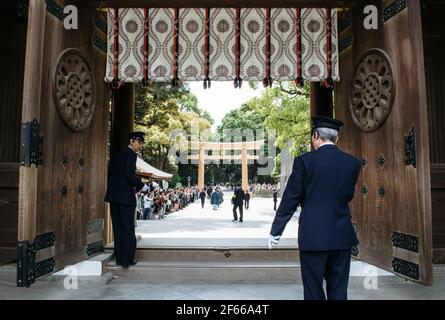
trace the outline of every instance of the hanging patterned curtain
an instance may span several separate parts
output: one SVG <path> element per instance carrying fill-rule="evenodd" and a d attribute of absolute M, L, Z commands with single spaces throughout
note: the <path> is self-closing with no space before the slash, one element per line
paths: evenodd
<path fill-rule="evenodd" d="M 235 81 L 235 85 L 241 85 L 241 81 L 256 80 L 270 85 L 272 80 L 281 81 L 295 80 L 300 81 L 331 82 L 339 80 L 338 57 L 337 13 L 335 9 L 313 8 L 275 8 L 269 9 L 247 8 L 240 9 L 222 8 L 123 8 L 121 9 L 108 9 L 108 44 L 107 67 L 105 81 L 110 82 L 183 81 L 206 81 L 205 86 L 210 86 L 210 80 L 221 81 Z"/>

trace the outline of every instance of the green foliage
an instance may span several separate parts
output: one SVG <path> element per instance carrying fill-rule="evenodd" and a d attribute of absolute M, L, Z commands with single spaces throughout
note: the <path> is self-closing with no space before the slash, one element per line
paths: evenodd
<path fill-rule="evenodd" d="M 238 129 L 242 131 L 247 129 L 252 130 L 254 134 L 256 129 L 263 129 L 263 123 L 264 119 L 261 114 L 257 111 L 253 109 L 249 103 L 245 103 L 240 107 L 231 111 L 225 115 L 220 126 L 218 126 L 217 131 L 220 137 L 224 138 L 224 141 L 230 141 L 228 137 L 224 136 L 224 131 Z"/>
<path fill-rule="evenodd" d="M 173 187 L 174 188 L 178 183 L 181 184 L 181 178 L 178 172 L 174 172 L 171 181 L 169 181 L 169 186 Z M 182 185 L 184 185 L 183 183 Z"/>
<path fill-rule="evenodd" d="M 200 130 L 205 130 L 210 128 L 211 124 L 209 120 L 213 121 L 210 116 L 198 108 L 196 95 L 191 94 L 186 83 L 178 89 L 174 89 L 167 83 L 155 83 L 148 90 L 137 86 L 135 94 L 135 129 L 146 133 L 146 142 L 142 151 L 143 158 L 159 169 L 169 172 L 177 172 L 177 166 L 172 163 L 172 159 L 169 159 L 169 151 L 173 145 L 184 142 L 180 136 L 173 137 L 171 132 L 183 131 L 190 134 L 193 123 L 198 126 Z"/>
<path fill-rule="evenodd" d="M 241 134 L 242 134 L 250 130 L 253 136 L 242 136 L 243 141 L 250 141 L 254 140 L 265 139 L 264 151 L 266 156 L 268 152 L 267 147 L 267 136 L 256 136 L 256 130 L 264 131 L 264 122 L 265 118 L 258 111 L 254 109 L 251 101 L 243 104 L 238 108 L 232 110 L 223 117 L 221 125 L 217 128 L 217 132 L 220 138 L 223 138 L 223 141 L 241 141 L 240 137 L 235 138 L 230 136 L 231 130 L 239 130 Z M 224 164 L 226 165 L 214 166 L 207 166 L 206 171 L 216 182 L 223 182 L 238 183 L 241 179 L 241 164 Z M 253 164 L 248 166 L 250 182 L 269 183 L 273 182 L 272 176 L 258 175 L 258 168 L 262 166 L 256 162 Z M 255 85 L 257 83 L 249 82 L 249 84 Z"/>
<path fill-rule="evenodd" d="M 281 173 L 281 153 L 280 153 L 275 156 L 275 166 L 271 175 L 274 178 L 279 178 L 279 177 Z"/>
<path fill-rule="evenodd" d="M 310 132 L 309 89 L 309 84 L 306 84 L 304 88 L 297 88 L 293 82 L 287 82 L 266 90 L 260 98 L 255 98 L 249 102 L 252 109 L 260 113 L 264 119 L 264 126 L 269 130 L 275 131 L 276 135 L 275 146 L 281 149 L 287 148 L 289 142 L 291 142 L 290 152 L 293 157 L 297 156 L 307 151 L 308 146 L 310 143 Z"/>
<path fill-rule="evenodd" d="M 172 89 L 169 83 L 154 83 L 152 87 L 148 90 L 136 87 L 135 129 L 146 132 L 146 142 L 142 152 L 144 158 L 154 166 L 160 169 L 175 174 L 170 185 L 182 184 L 187 185 L 186 177 L 190 175 L 192 185 L 197 183 L 197 165 L 186 164 L 175 165 L 169 157 L 169 150 L 174 146 L 186 146 L 187 141 L 178 137 L 171 137 L 171 131 L 184 131 L 189 135 L 193 133 L 193 129 L 198 129 L 201 134 L 204 130 L 208 132 L 214 121 L 209 113 L 199 108 L 196 96 L 190 92 L 187 84 L 182 85 L 179 89 Z M 287 148 L 289 142 L 291 142 L 290 152 L 292 156 L 297 156 L 307 151 L 310 140 L 309 101 L 309 83 L 303 88 L 297 88 L 294 83 L 289 82 L 276 85 L 264 91 L 261 97 L 253 99 L 226 114 L 217 130 L 220 138 L 229 141 L 223 134 L 225 129 L 253 130 L 264 129 L 270 132 L 274 131 L 276 135 L 275 146 L 281 149 Z M 206 183 L 238 182 L 241 177 L 241 167 L 238 163 L 228 165 L 206 165 L 205 171 Z M 280 175 L 281 155 L 277 154 L 275 158 L 275 168 L 270 176 L 258 176 L 258 164 L 249 165 L 249 177 L 252 182 L 272 182 Z M 248 82 L 250 88 L 258 88 L 259 84 L 255 82 Z M 265 138 L 266 142 L 266 155 L 268 154 L 267 145 L 267 134 L 263 137 L 253 137 L 254 139 Z"/>

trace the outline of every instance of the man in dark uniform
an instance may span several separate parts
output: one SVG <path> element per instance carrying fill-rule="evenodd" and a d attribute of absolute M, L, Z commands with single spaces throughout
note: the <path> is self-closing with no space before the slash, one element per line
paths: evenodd
<path fill-rule="evenodd" d="M 300 204 L 302 209 L 299 219 L 298 237 L 301 268 L 304 290 L 304 298 L 312 300 L 322 300 L 326 299 L 325 293 L 323 289 L 323 278 L 327 282 L 327 300 L 347 299 L 347 290 L 350 267 L 351 251 L 352 247 L 359 244 L 350 219 L 350 212 L 348 204 L 353 198 L 356 184 L 361 168 L 360 160 L 339 150 L 335 145 L 337 141 L 338 132 L 343 123 L 335 119 L 323 117 L 312 117 L 313 125 L 311 137 L 315 151 L 306 153 L 294 159 L 293 169 L 288 181 L 281 201 L 271 228 L 269 239 L 269 249 L 273 243 L 277 244 L 288 222 Z"/>
<path fill-rule="evenodd" d="M 204 207 L 205 200 L 206 196 L 206 192 L 204 188 L 199 194 L 199 196 L 201 200 L 201 205 L 203 209 Z"/>
<path fill-rule="evenodd" d="M 209 200 L 211 197 L 212 192 L 213 194 L 213 189 L 210 185 L 207 189 L 207 196 Z"/>
<path fill-rule="evenodd" d="M 141 150 L 144 139 L 144 132 L 133 132 L 128 136 L 129 142 L 128 147 L 119 152 L 112 161 L 111 170 L 109 178 L 105 201 L 110 203 L 110 210 L 112 221 L 113 229 L 116 264 L 125 267 L 136 264 L 135 255 L 136 247 L 135 224 L 135 212 L 136 202 L 135 193 L 139 191 L 145 192 L 149 188 L 135 175 L 137 155 Z"/>
<path fill-rule="evenodd" d="M 247 211 L 249 209 L 250 193 L 247 191 L 246 190 L 244 197 L 244 207 Z"/>
<path fill-rule="evenodd" d="M 234 192 L 233 211 L 233 215 L 234 219 L 232 221 L 237 222 L 235 221 L 243 222 L 243 208 L 244 192 L 240 185 L 238 185 Z M 240 217 L 238 221 L 237 214 L 237 208 L 239 208 Z"/>

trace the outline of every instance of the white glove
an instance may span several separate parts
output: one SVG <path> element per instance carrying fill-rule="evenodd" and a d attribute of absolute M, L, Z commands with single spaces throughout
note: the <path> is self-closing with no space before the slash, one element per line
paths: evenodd
<path fill-rule="evenodd" d="M 269 249 L 272 249 L 272 244 L 278 244 L 279 241 L 281 236 L 277 236 L 269 235 L 268 244 Z"/>

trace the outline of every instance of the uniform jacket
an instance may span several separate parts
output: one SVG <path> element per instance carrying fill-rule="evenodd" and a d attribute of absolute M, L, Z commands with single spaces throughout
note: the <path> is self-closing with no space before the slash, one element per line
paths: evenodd
<path fill-rule="evenodd" d="M 348 204 L 353 198 L 356 184 L 361 168 L 361 160 L 341 151 L 334 145 L 329 145 L 320 146 L 318 150 L 306 153 L 294 160 L 293 169 L 288 181 L 271 229 L 271 235 L 281 235 L 286 225 L 296 210 L 298 205 L 301 205 L 302 209 L 299 219 L 298 240 L 300 250 L 317 251 L 349 249 L 358 244 L 357 238 L 351 222 L 350 210 Z"/>
<path fill-rule="evenodd" d="M 235 197 L 234 202 L 235 205 L 243 205 L 244 195 L 245 194 L 244 190 L 241 189 L 243 188 L 236 188 L 234 193 Z"/>
<path fill-rule="evenodd" d="M 136 206 L 135 193 L 143 188 L 144 186 L 140 179 L 135 175 L 137 155 L 130 147 L 124 149 L 116 155 L 115 159 L 112 162 L 111 168 L 105 200 L 106 202 L 132 206 Z"/>

